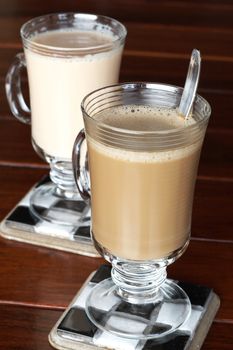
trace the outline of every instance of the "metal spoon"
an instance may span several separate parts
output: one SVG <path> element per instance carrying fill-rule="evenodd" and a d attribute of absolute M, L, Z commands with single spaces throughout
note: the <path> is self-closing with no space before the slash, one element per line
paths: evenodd
<path fill-rule="evenodd" d="M 201 58 L 200 53 L 197 49 L 193 49 L 190 60 L 190 62 L 187 75 L 183 92 L 178 109 L 178 111 L 183 117 L 187 118 L 191 112 L 193 103 L 195 98 L 198 84 L 199 80 L 201 64 Z"/>

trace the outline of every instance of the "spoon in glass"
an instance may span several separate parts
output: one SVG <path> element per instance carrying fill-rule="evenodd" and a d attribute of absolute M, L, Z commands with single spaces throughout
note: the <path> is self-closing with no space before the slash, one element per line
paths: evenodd
<path fill-rule="evenodd" d="M 188 117 L 192 109 L 193 103 L 195 98 L 199 80 L 201 64 L 201 58 L 200 53 L 197 49 L 193 49 L 191 56 L 187 75 L 184 88 L 178 109 L 179 114 L 186 118 Z"/>

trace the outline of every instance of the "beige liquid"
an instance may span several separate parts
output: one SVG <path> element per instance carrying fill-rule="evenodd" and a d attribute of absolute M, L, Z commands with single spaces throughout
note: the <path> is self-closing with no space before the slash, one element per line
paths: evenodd
<path fill-rule="evenodd" d="M 193 195 L 201 144 L 195 144 L 179 149 L 160 152 L 136 152 L 112 148 L 99 143 L 88 137 L 88 152 L 91 175 L 92 227 L 93 234 L 96 241 L 114 255 L 121 258 L 139 260 L 156 259 L 169 256 L 174 251 L 182 247 L 189 237 L 190 231 Z M 133 114 L 125 109 L 102 115 L 102 120 L 109 124 L 124 128 L 138 130 L 163 130 L 176 127 L 184 126 L 184 120 L 177 115 L 175 111 L 138 109 L 140 111 L 135 110 Z M 193 123 L 192 119 L 186 123 Z M 167 114 L 171 115 L 164 118 Z"/>
<path fill-rule="evenodd" d="M 81 54 L 74 57 L 62 57 L 48 56 L 25 49 L 30 91 L 30 101 L 32 116 L 32 137 L 36 144 L 48 155 L 70 161 L 71 157 L 73 144 L 76 136 L 83 127 L 82 115 L 80 105 L 83 97 L 91 91 L 106 85 L 112 84 L 117 82 L 119 73 L 122 51 L 122 46 L 105 52 L 85 55 Z M 112 42 L 113 38 L 107 32 L 103 34 L 95 32 L 89 32 L 57 30 L 37 35 L 31 39 L 34 42 L 63 50 L 70 48 L 84 48 L 97 46 Z"/>

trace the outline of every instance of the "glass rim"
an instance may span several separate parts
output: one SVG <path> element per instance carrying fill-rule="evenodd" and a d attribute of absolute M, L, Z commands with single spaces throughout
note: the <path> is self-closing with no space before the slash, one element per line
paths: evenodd
<path fill-rule="evenodd" d="M 178 127 L 170 128 L 166 130 L 134 130 L 122 128 L 111 126 L 109 124 L 99 121 L 95 117 L 91 116 L 86 112 L 86 108 L 89 103 L 93 102 L 93 100 L 105 95 L 105 91 L 110 90 L 106 93 L 123 92 L 129 88 L 133 89 L 137 88 L 141 89 L 154 90 L 157 88 L 157 90 L 174 93 L 179 93 L 180 97 L 184 88 L 178 86 L 169 84 L 154 82 L 126 82 L 124 83 L 120 83 L 107 86 L 97 89 L 91 92 L 84 97 L 81 103 L 81 109 L 84 117 L 96 124 L 100 128 L 107 132 L 112 132 L 118 134 L 138 137 L 143 136 L 160 136 L 175 137 L 184 131 L 194 131 L 202 125 L 207 123 L 209 119 L 211 112 L 211 108 L 209 102 L 204 98 L 197 93 L 194 101 L 194 105 L 198 103 L 203 103 L 205 106 L 205 114 L 201 120 L 196 120 L 194 124 L 186 125 L 182 127 Z M 147 104 L 137 104 L 140 106 L 144 106 Z M 92 96 L 96 96 L 89 101 L 88 101 Z M 88 100 L 87 106 L 85 105 Z"/>
<path fill-rule="evenodd" d="M 53 53 L 60 52 L 75 54 L 85 53 L 89 53 L 97 51 L 101 52 L 107 50 L 114 48 L 115 46 L 123 44 L 127 34 L 127 29 L 122 23 L 115 19 L 111 17 L 103 15 L 89 13 L 75 12 L 55 12 L 35 17 L 29 20 L 22 25 L 20 29 L 20 34 L 23 41 L 24 47 L 35 48 L 39 50 L 44 50 L 49 53 L 49 52 Z M 80 48 L 64 47 L 47 45 L 39 43 L 34 42 L 33 43 L 31 39 L 35 36 L 36 32 L 26 35 L 26 30 L 34 23 L 43 25 L 44 21 L 53 18 L 57 19 L 57 23 L 62 22 L 69 18 L 70 17 L 77 21 L 86 19 L 94 23 L 99 20 L 101 25 L 101 21 L 106 21 L 105 25 L 109 26 L 111 29 L 111 23 L 113 23 L 121 29 L 121 34 L 119 29 L 119 35 L 113 37 L 110 43 Z M 62 29 L 56 29 L 61 30 Z"/>

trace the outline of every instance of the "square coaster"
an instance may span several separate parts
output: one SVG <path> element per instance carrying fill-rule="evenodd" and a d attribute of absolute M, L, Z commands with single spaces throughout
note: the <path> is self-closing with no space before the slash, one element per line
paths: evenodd
<path fill-rule="evenodd" d="M 40 220 L 31 213 L 29 206 L 29 200 L 35 189 L 47 183 L 51 182 L 49 176 L 45 176 L 39 182 L 35 184 L 13 209 L 4 219 L 1 223 L 0 228 L 0 235 L 5 238 L 46 247 L 94 257 L 99 257 L 99 256 L 92 243 L 90 235 L 90 212 L 87 212 L 85 203 L 81 200 L 76 202 L 75 203 L 83 217 L 82 222 L 79 226 L 69 226 L 54 224 Z M 56 210 L 63 211 L 63 209 L 67 207 L 67 202 L 60 200 L 57 204 Z M 39 209 L 42 212 L 46 210 L 46 203 L 42 203 Z"/>
<path fill-rule="evenodd" d="M 90 292 L 95 285 L 105 279 L 111 277 L 111 267 L 108 265 L 102 265 L 98 270 L 91 274 L 71 303 L 50 332 L 49 337 L 49 341 L 52 346 L 57 349 L 76 350 L 74 349 L 93 350 L 102 350 L 106 349 L 123 350 L 195 350 L 200 348 L 206 336 L 220 304 L 218 296 L 214 293 L 212 289 L 204 286 L 191 284 L 178 280 L 178 284 L 182 287 L 189 297 L 192 305 L 191 317 L 178 329 L 172 334 L 161 339 L 147 340 L 121 338 L 99 329 L 90 321 L 85 312 L 85 302 Z M 109 306 L 105 304 L 101 311 L 107 310 Z M 143 325 L 134 325 L 139 327 Z"/>

